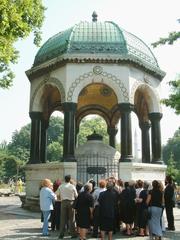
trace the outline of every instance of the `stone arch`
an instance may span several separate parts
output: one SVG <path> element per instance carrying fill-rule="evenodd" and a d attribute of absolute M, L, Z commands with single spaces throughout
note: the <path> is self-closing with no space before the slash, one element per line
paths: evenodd
<path fill-rule="evenodd" d="M 95 72 L 89 71 L 91 72 L 85 73 L 77 78 L 75 80 L 71 85 L 67 93 L 67 101 L 70 102 L 77 102 L 78 96 L 82 89 L 88 85 L 94 83 L 103 83 L 112 88 L 114 91 L 118 99 L 118 102 L 129 102 L 129 97 L 128 92 L 126 88 L 120 79 L 110 73 L 104 72 L 105 71 L 99 72 Z"/>
<path fill-rule="evenodd" d="M 147 100 L 149 109 L 149 112 L 160 112 L 162 111 L 160 103 L 160 98 L 158 93 L 156 89 L 153 88 L 147 84 L 136 81 L 133 85 L 131 89 L 130 99 L 130 103 L 134 105 L 134 102 L 135 94 L 137 90 L 141 90 L 142 93 L 144 93 L 148 96 Z"/>
<path fill-rule="evenodd" d="M 79 125 L 79 124 L 83 118 L 89 115 L 90 114 L 94 114 L 99 116 L 103 118 L 107 125 L 110 125 L 110 118 L 108 114 L 109 113 L 107 109 L 102 107 L 103 106 L 99 106 L 98 105 L 94 106 L 90 106 L 82 108 L 80 112 L 78 112 L 78 114 L 76 116 L 77 121 L 77 125 Z"/>
<path fill-rule="evenodd" d="M 30 112 L 33 111 L 42 111 L 41 101 L 40 100 L 43 93 L 43 88 L 47 85 L 52 85 L 57 87 L 60 93 L 61 97 L 61 101 L 64 102 L 65 100 L 65 91 L 63 86 L 59 79 L 50 77 L 48 78 L 44 78 L 39 84 L 36 88 L 31 98 L 30 103 Z"/>

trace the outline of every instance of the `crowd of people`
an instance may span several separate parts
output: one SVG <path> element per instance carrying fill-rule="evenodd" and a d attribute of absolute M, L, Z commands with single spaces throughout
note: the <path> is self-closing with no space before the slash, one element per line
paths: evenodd
<path fill-rule="evenodd" d="M 51 223 L 51 227 L 52 231 L 57 230 L 59 231 L 59 239 L 63 239 L 64 236 L 67 230 L 72 238 L 86 239 L 88 233 L 90 234 L 95 238 L 105 239 L 105 235 L 107 234 L 109 240 L 111 240 L 114 232 L 120 231 L 127 236 L 135 235 L 142 236 L 150 235 L 150 239 L 161 240 L 164 231 L 168 230 L 175 231 L 173 209 L 175 205 L 174 198 L 174 185 L 171 177 L 167 176 L 165 180 L 165 188 L 161 181 L 154 180 L 151 184 L 143 180 L 124 182 L 120 179 L 116 180 L 113 176 L 106 179 L 101 179 L 97 186 L 93 179 L 89 180 L 86 184 L 76 183 L 72 180 L 70 175 L 66 175 L 63 182 L 58 179 L 53 183 L 48 179 L 44 179 L 41 184 L 40 197 L 40 206 L 43 217 L 43 228 L 42 232 L 44 236 L 49 236 L 48 228 L 49 220 Z M 168 226 L 165 228 L 163 212 L 165 208 Z"/>

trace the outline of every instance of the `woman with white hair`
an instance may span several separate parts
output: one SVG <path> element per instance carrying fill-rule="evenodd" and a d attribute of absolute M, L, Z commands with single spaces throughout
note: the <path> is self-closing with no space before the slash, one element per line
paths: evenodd
<path fill-rule="evenodd" d="M 55 193 L 52 190 L 53 185 L 51 181 L 48 179 L 44 179 L 41 184 L 40 197 L 40 208 L 43 214 L 43 219 L 44 219 L 43 223 L 42 234 L 43 236 L 47 236 L 49 235 L 48 230 L 48 221 L 50 217 L 51 211 L 52 209 L 53 211 L 53 202 L 55 201 L 56 197 Z"/>

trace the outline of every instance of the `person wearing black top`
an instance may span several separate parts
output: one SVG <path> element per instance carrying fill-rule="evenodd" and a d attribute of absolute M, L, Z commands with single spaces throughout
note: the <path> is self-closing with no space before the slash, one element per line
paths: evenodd
<path fill-rule="evenodd" d="M 140 203 L 139 204 L 138 224 L 139 230 L 139 236 L 147 236 L 149 231 L 148 230 L 148 207 L 146 203 L 147 198 L 148 194 L 148 191 L 149 183 L 145 181 L 143 184 L 143 190 L 140 192 L 139 197 L 140 198 L 136 198 L 136 202 Z"/>
<path fill-rule="evenodd" d="M 175 207 L 174 194 L 174 189 L 173 182 L 171 176 L 166 176 L 165 183 L 166 185 L 164 193 L 165 206 L 166 214 L 168 225 L 167 230 L 173 231 L 175 230 L 174 221 L 173 208 Z"/>
<path fill-rule="evenodd" d="M 93 216 L 93 210 L 94 200 L 91 194 L 90 193 L 92 190 L 92 185 L 91 183 L 87 183 L 84 187 L 84 191 L 80 192 L 80 193 L 77 198 L 75 208 L 77 212 L 77 226 L 79 229 L 80 240 L 82 240 L 86 239 L 86 235 L 89 228 L 90 228 Z"/>
<path fill-rule="evenodd" d="M 149 228 L 150 238 L 155 237 L 155 240 L 161 240 L 162 238 L 163 233 L 162 232 L 162 226 L 161 221 L 163 209 L 163 194 L 161 190 L 160 189 L 160 185 L 158 181 L 156 180 L 155 179 L 152 183 L 152 190 L 149 191 L 147 198 L 146 203 L 149 207 L 148 209 L 151 213 L 151 217 L 148 222 Z"/>
<path fill-rule="evenodd" d="M 108 181 L 106 186 L 107 190 L 103 192 L 101 192 L 98 199 L 99 205 L 99 219 L 101 234 L 101 240 L 103 240 L 105 236 L 105 232 L 108 232 L 108 240 L 112 240 L 112 235 L 114 228 L 115 209 L 117 200 L 117 196 L 114 190 L 113 189 L 114 186 L 112 182 L 110 181 Z"/>
<path fill-rule="evenodd" d="M 122 191 L 120 195 L 120 208 L 122 221 L 124 222 L 126 226 L 126 231 L 125 229 L 124 234 L 130 236 L 133 234 L 132 229 L 135 218 L 136 205 L 135 203 L 136 195 L 135 186 L 135 182 L 133 181 L 128 181 L 130 182 L 125 182 L 125 187 Z"/>

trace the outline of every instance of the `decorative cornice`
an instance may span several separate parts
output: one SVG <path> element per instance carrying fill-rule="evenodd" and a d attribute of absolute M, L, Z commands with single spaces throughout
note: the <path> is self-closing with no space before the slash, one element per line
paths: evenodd
<path fill-rule="evenodd" d="M 104 55 L 106 54 L 97 54 L 99 55 L 93 54 L 65 54 L 60 56 L 41 64 L 26 71 L 26 74 L 30 80 L 30 81 L 36 77 L 41 75 L 44 74 L 44 71 L 50 71 L 68 63 L 108 63 L 125 64 L 129 64 L 129 63 L 138 68 L 142 68 L 147 73 L 151 74 L 160 80 L 162 80 L 165 75 L 165 72 L 161 70 L 157 67 L 155 67 L 150 64 L 149 64 L 130 54 L 126 54 L 119 56 L 115 54 L 110 54 Z"/>

